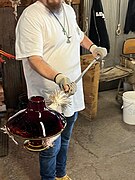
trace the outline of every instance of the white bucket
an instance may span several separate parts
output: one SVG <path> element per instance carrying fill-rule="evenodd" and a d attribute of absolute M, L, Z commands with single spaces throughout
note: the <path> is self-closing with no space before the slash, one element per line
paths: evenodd
<path fill-rule="evenodd" d="M 126 91 L 128 92 L 124 92 L 123 95 L 122 100 L 123 98 L 123 121 L 128 124 L 133 125 L 135 125 L 135 91 Z"/>

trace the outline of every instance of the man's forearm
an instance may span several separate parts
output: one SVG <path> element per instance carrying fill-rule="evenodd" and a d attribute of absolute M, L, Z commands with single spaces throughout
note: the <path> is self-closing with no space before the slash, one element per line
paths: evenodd
<path fill-rule="evenodd" d="M 94 44 L 89 38 L 85 35 L 83 40 L 80 45 L 84 48 L 90 51 L 91 46 Z"/>
<path fill-rule="evenodd" d="M 32 56 L 27 59 L 29 59 L 29 63 L 32 69 L 33 69 L 38 73 L 45 78 L 46 78 L 53 81 L 55 77 L 58 73 L 57 71 L 52 68 L 49 64 L 44 61 L 43 61 L 42 57 L 38 56 Z"/>
<path fill-rule="evenodd" d="M 46 62 L 44 61 L 42 57 L 38 56 L 32 56 L 28 58 L 29 62 L 30 65 L 32 69 L 36 71 L 38 73 L 45 78 L 46 78 L 53 81 L 58 85 L 59 85 L 59 87 L 67 93 L 68 93 L 68 96 L 73 95 L 76 91 L 77 88 L 75 82 L 71 82 L 69 78 L 62 74 L 63 73 L 58 72 L 54 69 Z"/>

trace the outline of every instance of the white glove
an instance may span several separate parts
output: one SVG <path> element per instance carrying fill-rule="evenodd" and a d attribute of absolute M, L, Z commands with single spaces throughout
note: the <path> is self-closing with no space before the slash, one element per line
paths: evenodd
<path fill-rule="evenodd" d="M 66 94 L 67 92 L 68 96 L 74 95 L 77 90 L 77 87 L 75 82 L 71 82 L 71 80 L 67 77 L 61 73 L 59 73 L 55 76 L 54 81 L 55 83 L 59 85 L 60 89 L 64 90 Z M 68 91 L 65 91 L 65 86 L 68 86 Z"/>
<path fill-rule="evenodd" d="M 100 56 L 101 60 L 102 59 L 107 55 L 107 49 L 102 47 L 98 47 L 94 44 L 90 47 L 89 51 L 90 49 L 90 51 L 94 57 Z"/>

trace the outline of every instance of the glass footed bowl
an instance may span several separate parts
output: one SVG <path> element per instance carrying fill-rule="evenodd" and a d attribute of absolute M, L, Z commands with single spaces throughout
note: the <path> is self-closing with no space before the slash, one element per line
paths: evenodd
<path fill-rule="evenodd" d="M 22 110 L 21 110 L 11 117 L 8 120 L 6 124 L 6 128 L 9 134 L 13 135 L 14 136 L 18 136 L 23 138 L 27 140 L 23 143 L 26 148 L 26 144 L 30 149 L 34 146 L 35 149 L 40 146 L 41 150 L 43 148 L 48 148 L 47 141 L 49 139 L 53 138 L 52 141 L 53 141 L 58 138 L 58 137 L 65 128 L 67 123 L 66 122 L 66 118 L 60 113 L 54 110 L 50 109 L 46 107 L 44 98 L 40 96 L 34 96 L 29 99 L 27 108 Z"/>

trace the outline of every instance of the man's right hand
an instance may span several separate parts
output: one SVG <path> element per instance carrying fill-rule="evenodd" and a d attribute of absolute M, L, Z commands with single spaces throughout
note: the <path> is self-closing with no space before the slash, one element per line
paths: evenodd
<path fill-rule="evenodd" d="M 55 76 L 54 81 L 57 85 L 58 84 L 61 90 L 64 90 L 65 93 L 69 95 L 68 96 L 74 95 L 77 90 L 77 87 L 75 82 L 71 82 L 71 80 L 67 77 L 61 73 L 59 73 Z"/>

